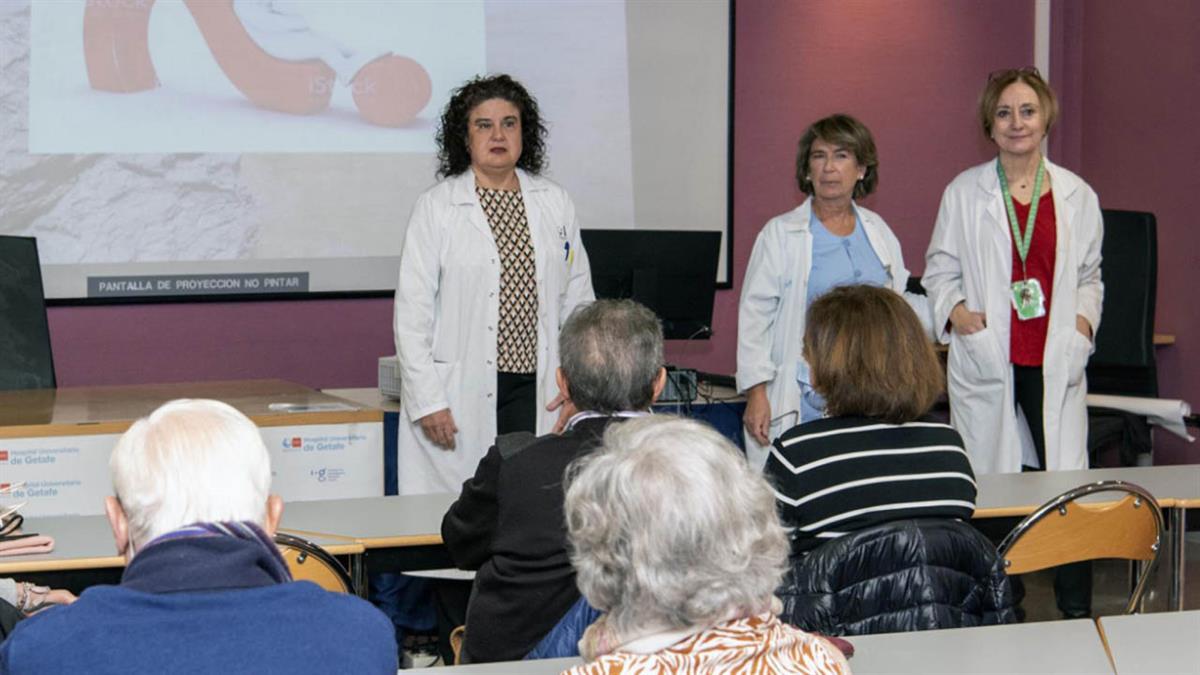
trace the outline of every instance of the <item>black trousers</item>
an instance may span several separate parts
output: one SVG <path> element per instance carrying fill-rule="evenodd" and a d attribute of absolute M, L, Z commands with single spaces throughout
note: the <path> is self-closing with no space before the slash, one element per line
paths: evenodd
<path fill-rule="evenodd" d="M 535 374 L 497 372 L 497 435 L 520 431 L 536 433 L 537 409 L 537 378 Z"/>
<path fill-rule="evenodd" d="M 1013 365 L 1014 401 L 1024 414 L 1029 425 L 1040 467 L 1023 466 L 1022 471 L 1044 471 L 1046 466 L 1046 449 L 1043 406 L 1044 396 L 1043 373 L 1041 367 Z M 1058 609 L 1068 618 L 1090 616 L 1092 603 L 1092 566 L 1090 560 L 1056 567 L 1054 586 Z"/>

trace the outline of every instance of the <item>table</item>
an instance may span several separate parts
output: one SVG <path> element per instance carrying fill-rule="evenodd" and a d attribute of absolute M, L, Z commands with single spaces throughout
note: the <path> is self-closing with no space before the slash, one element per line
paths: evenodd
<path fill-rule="evenodd" d="M 302 502 L 288 505 L 280 528 L 302 534 L 340 537 L 359 542 L 382 564 L 381 555 L 387 551 L 400 570 L 433 569 L 451 566 L 441 548 L 440 525 L 442 517 L 458 495 L 440 494 Z M 1172 544 L 1168 561 L 1172 582 L 1168 606 L 1181 609 L 1183 596 L 1185 509 L 1200 506 L 1200 465 L 1192 466 L 1134 467 L 1077 471 L 990 474 L 977 477 L 979 488 L 975 518 L 1019 517 L 1031 513 L 1044 502 L 1073 487 L 1098 480 L 1119 479 L 1141 485 L 1159 497 L 1160 504 L 1171 510 Z M 1164 495 L 1188 495 L 1179 498 Z"/>
<path fill-rule="evenodd" d="M 25 520 L 22 531 L 51 535 L 55 540 L 55 548 L 51 553 L 6 557 L 0 557 L 0 576 L 33 580 L 57 587 L 81 588 L 94 583 L 116 583 L 126 562 L 124 557 L 117 553 L 111 529 L 106 517 L 96 515 L 46 516 L 30 517 Z M 365 551 L 361 544 L 343 539 L 315 536 L 305 536 L 310 540 L 333 555 L 350 557 L 352 562 Z M 68 580 L 68 583 L 48 583 L 60 579 Z M 79 583 L 69 583 L 70 579 L 84 580 Z"/>
<path fill-rule="evenodd" d="M 1116 672 L 1120 675 L 1200 673 L 1200 609 L 1191 611 L 1106 617 L 1098 619 L 1100 633 L 1110 655 Z"/>
<path fill-rule="evenodd" d="M 1113 673 L 1112 668 L 1094 623 L 1087 619 L 1047 622 L 844 637 L 855 646 L 855 655 L 848 661 L 855 675 L 889 674 L 906 675 L 1009 673 L 1065 674 L 1072 673 Z"/>
<path fill-rule="evenodd" d="M 55 539 L 55 550 L 49 553 L 7 557 L 0 557 L 0 576 L 15 576 L 23 573 L 124 567 L 125 558 L 117 554 L 111 528 L 106 517 L 101 515 L 82 516 L 30 517 L 23 524 L 22 531 L 50 535 Z"/>
<path fill-rule="evenodd" d="M 434 494 L 312 501 L 287 504 L 280 525 L 281 530 L 306 537 L 317 536 L 356 542 L 364 547 L 364 557 L 368 568 L 373 565 L 388 571 L 448 568 L 453 566 L 442 544 L 440 528 L 443 515 L 457 498 L 455 494 L 440 493 Z"/>
<path fill-rule="evenodd" d="M 376 388 L 334 388 L 322 390 L 322 393 L 345 400 L 367 409 L 379 410 L 382 414 L 383 426 L 383 458 L 384 496 L 398 495 L 398 453 L 397 442 L 400 405 L 399 400 L 385 396 Z"/>
<path fill-rule="evenodd" d="M 1175 466 L 1126 467 L 1088 470 L 988 474 L 977 477 L 978 491 L 974 518 L 1021 517 L 1032 513 L 1037 507 L 1069 489 L 1088 483 L 1104 480 L 1121 480 L 1139 485 L 1154 495 L 1169 517 L 1170 533 L 1167 544 L 1167 564 L 1172 580 L 1168 600 L 1168 607 L 1179 610 L 1183 608 L 1186 561 L 1186 509 L 1200 507 L 1200 465 L 1180 465 Z M 1096 501 L 1118 500 L 1116 493 L 1096 496 Z"/>
<path fill-rule="evenodd" d="M 976 675 L 988 673 L 1089 674 L 1113 672 L 1100 636 L 1091 620 L 1063 621 L 847 637 L 857 651 L 848 663 L 855 675 L 893 674 L 902 675 L 950 674 L 959 675 Z M 519 673 L 531 675 L 554 674 L 582 662 L 578 657 L 536 661 L 526 661 L 419 669 L 410 672 L 452 675 L 459 673 Z"/>
<path fill-rule="evenodd" d="M 259 426 L 273 463 L 273 490 L 289 501 L 382 494 L 382 476 L 378 459 L 382 443 L 382 412 L 361 407 L 292 383 L 279 380 L 240 381 L 70 388 L 0 392 L 0 464 L 3 483 L 26 483 L 3 501 L 27 502 L 23 515 L 100 515 L 104 496 L 111 493 L 107 460 L 118 437 L 135 421 L 168 400 L 180 398 L 210 398 L 225 401 L 248 416 Z"/>
<path fill-rule="evenodd" d="M 1121 480 L 1139 485 L 1153 494 L 1162 506 L 1174 507 L 1178 499 L 1200 499 L 1200 465 L 1172 466 L 1122 467 L 1067 471 L 1032 472 L 982 475 L 977 477 L 978 493 L 976 500 L 975 518 L 1026 516 L 1047 501 L 1070 489 L 1089 483 L 1105 480 Z M 1101 502 L 1110 499 L 1101 495 Z"/>

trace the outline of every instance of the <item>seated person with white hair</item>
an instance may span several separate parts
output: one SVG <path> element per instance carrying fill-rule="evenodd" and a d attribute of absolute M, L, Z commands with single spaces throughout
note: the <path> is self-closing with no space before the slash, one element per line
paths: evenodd
<path fill-rule="evenodd" d="M 828 641 L 780 622 L 775 592 L 787 564 L 789 543 L 776 511 L 772 490 L 764 479 L 720 433 L 696 421 L 658 415 L 611 428 L 604 436 L 603 447 L 577 461 L 568 471 L 565 512 L 578 586 L 591 605 L 607 613 L 586 630 L 580 649 L 587 663 L 564 672 L 574 675 L 698 673 L 822 674 L 851 672 L 842 653 Z"/>
<path fill-rule="evenodd" d="M 442 536 L 451 557 L 460 568 L 478 570 L 467 616 L 462 661 L 472 663 L 522 659 L 580 598 L 566 548 L 566 533 L 562 510 L 562 477 L 569 462 L 591 451 L 611 424 L 646 414 L 665 384 L 662 325 L 652 311 L 631 300 L 600 300 L 574 310 L 559 335 L 561 366 L 557 372 L 559 389 L 579 411 L 570 418 L 562 435 L 553 434 L 513 444 L 503 435 L 480 463 L 474 477 L 464 483 L 459 499 L 451 506 L 442 523 Z"/>
<path fill-rule="evenodd" d="M 119 585 L 88 587 L 73 605 L 49 608 L 21 622 L 0 649 L 0 673 L 127 673 L 150 672 L 195 673 L 273 672 L 302 673 L 396 673 L 397 653 L 392 625 L 384 615 L 360 598 L 327 592 L 309 582 L 293 582 L 272 537 L 282 515 L 283 501 L 270 493 L 271 471 L 269 456 L 255 424 L 225 403 L 207 400 L 178 400 L 167 403 L 136 423 L 119 439 L 109 461 L 115 496 L 106 497 L 105 507 L 118 550 L 128 561 Z"/>

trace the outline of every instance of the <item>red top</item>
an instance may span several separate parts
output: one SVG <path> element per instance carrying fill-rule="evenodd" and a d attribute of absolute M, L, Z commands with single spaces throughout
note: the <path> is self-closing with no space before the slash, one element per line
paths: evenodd
<path fill-rule="evenodd" d="M 1054 271 L 1056 247 L 1056 215 L 1051 190 L 1040 198 L 1031 244 L 1025 266 L 1029 278 L 1039 280 L 1044 295 L 1047 314 L 1041 317 L 1027 320 L 1019 320 L 1015 309 L 1011 309 L 1010 359 L 1013 364 L 1025 366 L 1042 366 L 1047 335 Z M 1015 241 L 1012 245 L 1012 282 L 1020 281 L 1025 278 Z M 1023 234 L 1030 207 L 1013 199 L 1017 220 Z"/>

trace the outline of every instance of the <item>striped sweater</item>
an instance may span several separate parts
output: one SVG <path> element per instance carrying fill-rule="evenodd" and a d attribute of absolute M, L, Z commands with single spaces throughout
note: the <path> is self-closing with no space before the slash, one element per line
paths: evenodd
<path fill-rule="evenodd" d="M 970 518 L 975 507 L 976 483 L 960 434 L 950 426 L 935 422 L 917 421 L 896 425 L 861 417 L 836 417 L 811 421 L 792 428 L 775 441 L 764 471 L 773 485 L 782 519 L 791 532 L 793 553 L 807 552 L 823 541 L 889 521 L 925 517 Z"/>

